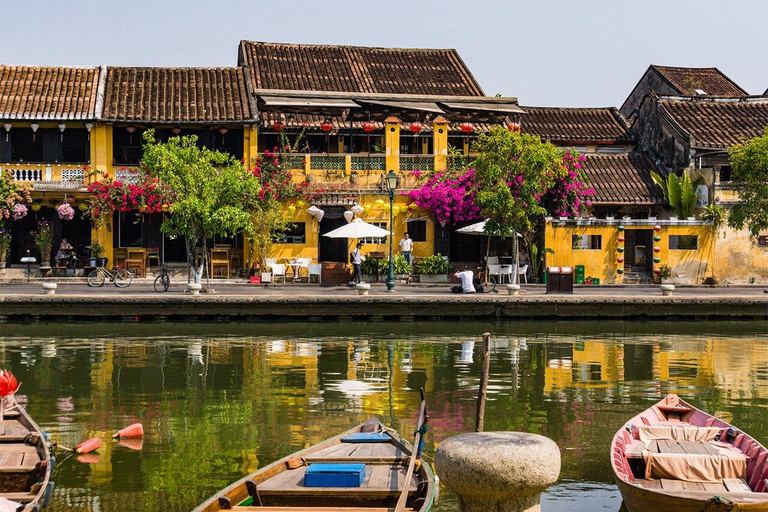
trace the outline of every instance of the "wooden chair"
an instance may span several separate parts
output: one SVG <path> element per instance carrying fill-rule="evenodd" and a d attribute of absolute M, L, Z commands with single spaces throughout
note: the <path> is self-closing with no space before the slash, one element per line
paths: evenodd
<path fill-rule="evenodd" d="M 243 263 L 242 264 L 243 258 L 243 249 L 230 249 L 229 255 L 230 265 L 232 269 L 238 269 L 242 267 Z"/>
<path fill-rule="evenodd" d="M 218 277 L 229 278 L 231 270 L 229 256 L 229 249 L 211 249 L 209 256 L 209 272 L 211 277 L 214 278 Z M 224 270 L 225 274 L 222 276 L 217 275 L 217 270 Z"/>
<path fill-rule="evenodd" d="M 129 268 L 129 260 L 132 266 L 138 270 L 134 273 L 139 277 L 146 277 L 146 260 L 147 250 L 143 248 L 127 248 L 127 257 L 125 261 L 126 268 Z"/>
<path fill-rule="evenodd" d="M 127 258 L 124 262 L 125 269 L 133 273 L 137 277 L 146 277 L 146 267 L 143 259 L 133 259 Z"/>
<path fill-rule="evenodd" d="M 125 261 L 128 257 L 126 248 L 114 248 L 114 266 L 125 266 Z"/>
<path fill-rule="evenodd" d="M 158 247 L 148 247 L 146 254 L 146 266 L 152 266 L 150 263 L 151 260 L 156 260 L 157 266 L 161 265 L 160 253 Z"/>

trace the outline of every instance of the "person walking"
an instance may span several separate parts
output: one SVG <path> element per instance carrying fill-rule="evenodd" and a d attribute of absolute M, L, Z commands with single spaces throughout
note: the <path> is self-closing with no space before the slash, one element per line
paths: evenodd
<path fill-rule="evenodd" d="M 400 240 L 399 245 L 403 256 L 409 266 L 411 263 L 411 255 L 413 244 L 412 238 L 410 240 L 409 233 L 405 232 L 402 239 Z"/>
<path fill-rule="evenodd" d="M 362 283 L 362 279 L 361 266 L 362 260 L 361 249 L 363 245 L 362 242 L 359 242 L 356 247 L 350 255 L 351 262 L 353 266 L 353 282 L 356 284 Z"/>

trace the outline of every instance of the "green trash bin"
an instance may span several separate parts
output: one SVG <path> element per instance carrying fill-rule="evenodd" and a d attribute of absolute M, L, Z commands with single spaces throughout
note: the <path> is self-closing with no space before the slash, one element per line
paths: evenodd
<path fill-rule="evenodd" d="M 576 284 L 580 284 L 581 285 L 585 284 L 585 266 L 583 265 L 576 265 L 575 268 L 576 280 Z"/>

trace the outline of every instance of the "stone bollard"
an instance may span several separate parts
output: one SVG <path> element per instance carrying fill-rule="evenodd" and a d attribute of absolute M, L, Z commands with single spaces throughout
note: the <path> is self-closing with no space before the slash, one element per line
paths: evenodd
<path fill-rule="evenodd" d="M 366 283 L 359 283 L 355 285 L 355 287 L 358 293 L 358 295 L 369 295 L 369 291 L 371 287 L 371 285 Z"/>
<path fill-rule="evenodd" d="M 520 285 L 518 284 L 506 284 L 506 289 L 509 295 L 515 296 L 519 296 Z"/>
<path fill-rule="evenodd" d="M 191 296 L 199 296 L 200 294 L 200 290 L 202 289 L 202 285 L 198 283 L 189 283 L 187 286 L 188 291 Z"/>
<path fill-rule="evenodd" d="M 42 283 L 42 288 L 46 296 L 47 295 L 55 295 L 56 290 L 57 288 L 57 284 L 55 283 L 46 282 Z"/>
<path fill-rule="evenodd" d="M 667 296 L 672 295 L 673 292 L 675 288 L 675 286 L 671 284 L 663 284 L 659 286 L 663 296 Z"/>
<path fill-rule="evenodd" d="M 498 512 L 540 512 L 540 493 L 557 481 L 560 471 L 561 458 L 558 446 L 551 440 L 540 435 L 516 432 L 482 432 L 455 436 L 443 441 L 438 447 L 434 461 L 437 472 L 442 482 L 459 496 L 459 511 L 464 512 L 483 512 L 492 510 Z"/>

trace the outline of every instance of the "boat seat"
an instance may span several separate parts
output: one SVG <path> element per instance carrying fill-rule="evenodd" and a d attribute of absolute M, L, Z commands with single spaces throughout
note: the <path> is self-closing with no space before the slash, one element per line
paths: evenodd
<path fill-rule="evenodd" d="M 313 507 L 309 509 L 306 507 L 273 507 L 269 506 L 265 507 L 249 506 L 239 507 L 241 506 L 235 506 L 232 510 L 244 512 L 306 512 L 310 510 L 313 512 L 394 512 L 396 508 L 376 507 L 356 507 L 352 508 L 348 507 Z M 410 507 L 404 510 L 413 510 Z"/>
<path fill-rule="evenodd" d="M 634 479 L 632 483 L 645 489 L 649 489 L 702 491 L 717 493 L 742 492 L 752 492 L 744 479 L 724 479 L 718 482 L 708 482 L 704 483 L 696 482 L 692 482 L 670 479 L 655 479 L 651 480 L 641 479 Z"/>
<path fill-rule="evenodd" d="M 304 457 L 307 462 L 366 462 L 370 463 L 375 462 L 385 462 L 394 463 L 406 461 L 410 458 L 410 453 L 405 452 L 397 445 L 392 443 L 391 437 L 389 443 L 344 443 L 336 444 L 308 455 Z"/>
<path fill-rule="evenodd" d="M 9 419 L 5 418 L 0 424 L 0 443 L 15 442 L 23 442 L 30 433 L 30 430 L 24 426 L 18 421 L 14 419 Z"/>

